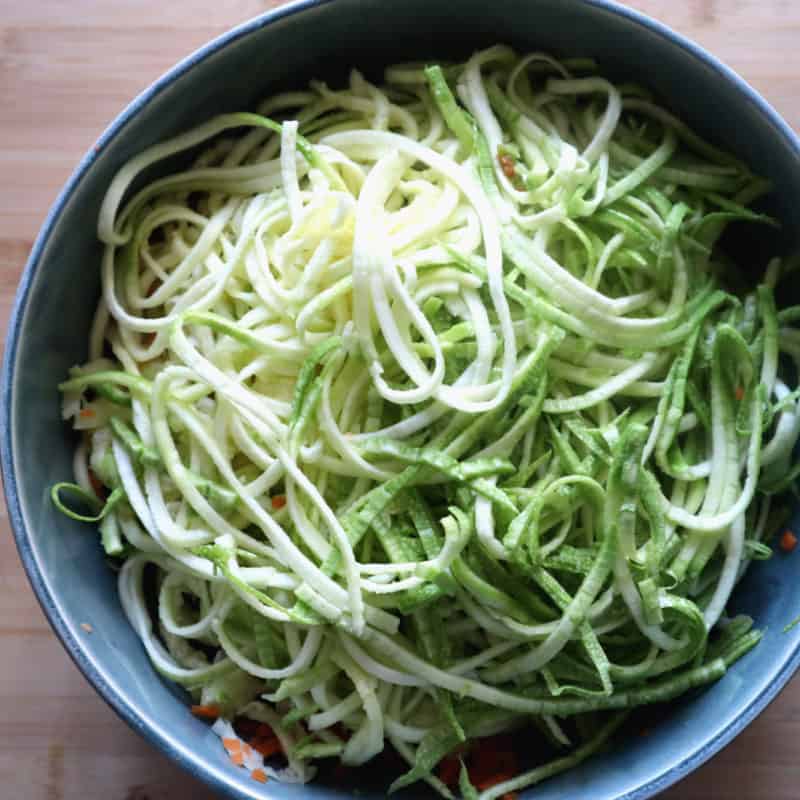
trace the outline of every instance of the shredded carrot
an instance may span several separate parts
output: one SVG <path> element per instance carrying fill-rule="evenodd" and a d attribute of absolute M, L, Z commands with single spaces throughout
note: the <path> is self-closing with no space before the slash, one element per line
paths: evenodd
<path fill-rule="evenodd" d="M 95 410 L 89 407 L 84 407 L 79 412 L 79 416 L 83 418 L 89 418 L 94 417 L 96 413 Z"/>
<path fill-rule="evenodd" d="M 287 500 L 285 495 L 274 495 L 271 499 L 272 508 L 276 510 L 283 508 L 286 504 Z"/>
<path fill-rule="evenodd" d="M 513 158 L 506 154 L 498 156 L 498 161 L 505 176 L 509 179 L 515 178 L 515 166 Z"/>
<path fill-rule="evenodd" d="M 743 399 L 744 395 L 744 390 L 742 386 L 737 386 L 735 390 L 735 398 L 737 401 L 741 401 Z"/>
<path fill-rule="evenodd" d="M 266 773 L 261 769 L 256 769 L 252 771 L 251 776 L 252 779 L 260 783 L 266 783 L 268 779 Z"/>
<path fill-rule="evenodd" d="M 250 757 L 253 753 L 253 749 L 249 744 L 245 743 L 242 747 L 242 752 L 245 757 Z"/>
<path fill-rule="evenodd" d="M 788 553 L 793 551 L 797 545 L 798 541 L 796 536 L 792 531 L 787 529 L 782 535 L 780 541 L 780 547 L 783 552 Z"/>
<path fill-rule="evenodd" d="M 222 739 L 223 747 L 230 753 L 240 753 L 242 742 L 237 738 L 227 737 Z"/>
<path fill-rule="evenodd" d="M 280 742 L 276 737 L 270 738 L 255 738 L 252 743 L 253 748 L 265 758 L 268 758 L 273 755 L 282 751 L 282 748 Z"/>
<path fill-rule="evenodd" d="M 237 766 L 243 766 L 245 757 L 241 751 L 236 752 L 231 752 L 229 755 L 231 762 Z"/>
<path fill-rule="evenodd" d="M 220 709 L 215 705 L 192 705 L 190 710 L 193 715 L 198 717 L 215 720 L 220 716 Z"/>

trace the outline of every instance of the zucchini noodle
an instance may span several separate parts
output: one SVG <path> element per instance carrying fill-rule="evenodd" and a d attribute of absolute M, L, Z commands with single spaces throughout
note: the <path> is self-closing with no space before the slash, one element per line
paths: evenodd
<path fill-rule="evenodd" d="M 800 395 L 790 387 L 800 355 L 797 309 L 776 310 L 774 292 L 786 265 L 775 259 L 760 284 L 739 297 L 727 292 L 725 277 L 736 268 L 717 244 L 729 223 L 776 224 L 745 206 L 766 188 L 743 164 L 705 143 L 639 88 L 606 81 L 588 60 L 563 61 L 495 46 L 458 65 L 394 65 L 378 87 L 354 70 L 347 87 L 334 91 L 322 82 L 265 101 L 256 113 L 222 114 L 131 159 L 113 179 L 99 213 L 103 289 L 88 343 L 89 360 L 62 382 L 63 415 L 80 433 L 73 483 L 53 486 L 52 499 L 65 514 L 99 525 L 103 548 L 118 563 L 121 605 L 158 672 L 222 714 L 214 729 L 229 741 L 241 716 L 273 727 L 288 764 L 267 773 L 289 781 L 308 781 L 323 758 L 364 765 L 390 744 L 410 766 L 391 789 L 423 779 L 441 794 L 491 800 L 573 767 L 603 747 L 633 707 L 669 700 L 718 678 L 760 639 L 749 618 L 725 616 L 729 596 L 751 560 L 771 555 L 765 541 L 780 522 L 780 495 L 798 475 L 790 460 L 800 432 Z M 476 789 L 466 768 L 454 785 L 436 767 L 457 745 L 533 723 L 559 753 Z M 183 158 L 181 169 L 149 182 L 143 172 L 169 157 Z"/>

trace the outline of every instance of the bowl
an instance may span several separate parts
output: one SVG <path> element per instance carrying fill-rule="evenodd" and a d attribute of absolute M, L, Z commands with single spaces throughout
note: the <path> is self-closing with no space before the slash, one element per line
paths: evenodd
<path fill-rule="evenodd" d="M 80 163 L 45 220 L 23 275 L 9 329 L 3 370 L 0 427 L 3 477 L 9 512 L 22 562 L 50 623 L 81 671 L 120 716 L 183 767 L 232 798 L 345 798 L 345 791 L 329 786 L 260 785 L 229 763 L 215 734 L 188 714 L 182 691 L 158 678 L 119 605 L 114 579 L 97 541 L 83 526 L 60 515 L 49 501 L 49 486 L 71 474 L 72 439 L 61 419 L 56 384 L 69 367 L 84 360 L 89 319 L 99 292 L 100 247 L 95 234 L 97 213 L 104 191 L 118 167 L 140 150 L 221 111 L 253 107 L 259 97 L 318 76 L 333 82 L 354 64 L 373 74 L 392 61 L 465 55 L 473 48 L 502 40 L 519 48 L 595 57 L 606 75 L 645 83 L 668 106 L 707 138 L 728 148 L 775 184 L 768 209 L 784 223 L 784 234 L 772 244 L 784 250 L 797 245 L 795 197 L 800 191 L 800 143 L 776 112 L 740 78 L 701 49 L 645 16 L 603 0 L 460 0 L 457 11 L 446 0 L 305 0 L 263 15 L 218 38 L 176 66 L 125 109 Z M 747 725 L 783 687 L 800 663 L 800 627 L 783 634 L 783 628 L 800 607 L 799 554 L 756 563 L 735 591 L 734 610 L 751 614 L 765 634 L 763 641 L 718 682 L 689 699 L 675 702 L 666 719 L 646 738 L 638 737 L 529 792 L 539 800 L 572 797 L 638 800 L 653 796 L 707 760 Z M 412 786 L 406 798 L 422 791 Z M 91 636 L 80 627 L 91 624 Z"/>

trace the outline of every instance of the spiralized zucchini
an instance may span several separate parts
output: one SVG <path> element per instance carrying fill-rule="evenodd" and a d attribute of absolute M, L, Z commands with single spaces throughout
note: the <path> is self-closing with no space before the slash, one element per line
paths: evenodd
<path fill-rule="evenodd" d="M 391 788 L 424 779 L 446 797 L 477 793 L 464 770 L 458 788 L 436 778 L 436 763 L 463 741 L 535 723 L 565 754 L 480 792 L 490 800 L 573 766 L 603 746 L 630 708 L 671 699 L 718 678 L 760 639 L 748 618 L 724 616 L 730 593 L 752 559 L 767 557 L 780 506 L 772 500 L 794 480 L 790 455 L 800 432 L 798 399 L 782 369 L 800 362 L 795 310 L 776 312 L 773 290 L 787 264 L 773 260 L 755 290 L 737 297 L 725 289 L 737 269 L 716 244 L 730 222 L 775 225 L 747 207 L 768 188 L 735 159 L 705 143 L 637 86 L 611 84 L 587 61 L 562 61 L 497 45 L 458 65 L 389 67 L 381 88 L 354 72 L 342 91 L 320 83 L 264 101 L 256 113 L 225 114 L 136 156 L 113 178 L 100 213 L 103 291 L 89 337 L 89 359 L 63 382 L 64 415 L 84 437 L 75 457 L 76 483 L 54 486 L 53 499 L 68 514 L 99 523 L 104 549 L 118 560 L 120 601 L 157 671 L 230 719 L 244 713 L 279 729 L 292 780 L 308 780 L 321 757 L 362 765 L 391 743 L 411 767 Z M 147 167 L 182 153 L 187 167 L 152 181 L 140 179 Z M 146 593 L 157 591 L 157 617 L 151 618 Z M 94 496 L 97 481 L 107 489 L 105 505 Z"/>

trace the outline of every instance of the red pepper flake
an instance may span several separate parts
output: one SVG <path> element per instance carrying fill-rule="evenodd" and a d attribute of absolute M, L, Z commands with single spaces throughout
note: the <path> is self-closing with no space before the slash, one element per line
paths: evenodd
<path fill-rule="evenodd" d="M 190 710 L 194 716 L 206 719 L 215 720 L 220 717 L 220 710 L 218 706 L 214 705 L 191 705 Z"/>
<path fill-rule="evenodd" d="M 515 163 L 513 158 L 507 154 L 502 154 L 498 156 L 498 161 L 503 172 L 508 179 L 513 179 L 515 176 Z"/>
<path fill-rule="evenodd" d="M 256 781 L 263 784 L 267 782 L 268 778 L 264 770 L 259 768 L 252 771 L 251 778 Z"/>
<path fill-rule="evenodd" d="M 798 541 L 796 536 L 792 531 L 787 529 L 782 535 L 780 541 L 780 547 L 783 552 L 788 553 L 792 552 L 797 545 Z"/>
<path fill-rule="evenodd" d="M 89 407 L 84 407 L 79 412 L 79 416 L 83 418 L 89 418 L 94 417 L 96 413 L 94 409 Z"/>
<path fill-rule="evenodd" d="M 287 500 L 285 495 L 276 495 L 271 498 L 271 505 L 274 510 L 278 510 L 282 508 L 287 504 Z"/>
<path fill-rule="evenodd" d="M 744 390 L 742 386 L 737 386 L 735 390 L 735 398 L 737 401 L 741 401 L 743 399 L 744 395 Z"/>

